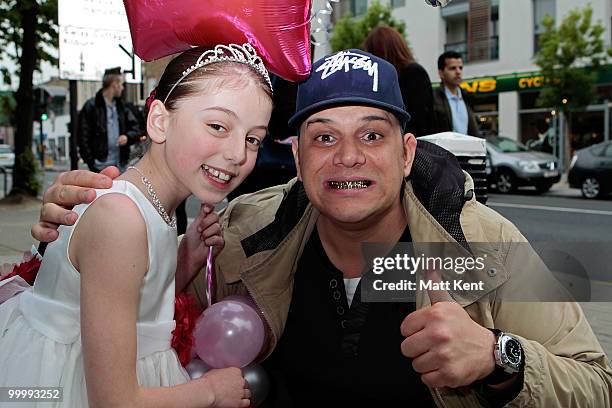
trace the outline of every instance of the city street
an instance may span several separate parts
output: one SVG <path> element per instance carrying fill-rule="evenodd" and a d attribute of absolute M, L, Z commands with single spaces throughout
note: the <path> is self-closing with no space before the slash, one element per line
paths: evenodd
<path fill-rule="evenodd" d="M 571 189 L 562 183 L 558 183 L 547 193 L 543 195 L 537 195 L 534 190 L 522 189 L 516 194 L 498 194 L 490 191 L 487 205 L 494 209 L 514 223 L 530 241 L 567 242 L 593 242 L 612 241 L 612 194 L 604 199 L 592 200 L 583 199 L 578 189 Z M 44 189 L 48 188 L 63 169 L 46 170 L 44 177 Z M 188 201 L 187 212 L 189 218 L 195 218 L 199 209 L 199 204 L 195 198 L 191 197 Z M 0 172 L 0 198 L 4 197 L 4 180 Z M 8 180 L 9 189 L 12 181 L 9 173 Z"/>
<path fill-rule="evenodd" d="M 600 200 L 587 200 L 581 197 L 580 192 L 559 182 L 545 195 L 537 195 L 531 190 L 519 190 L 518 194 L 504 195 L 489 192 L 488 205 L 513 222 L 532 243 L 543 242 L 555 243 L 570 242 L 592 242 L 601 245 L 607 241 L 612 241 L 612 197 Z M 37 220 L 40 204 L 33 202 L 18 208 L 13 206 L 0 208 L 0 261 L 5 262 L 16 262 L 21 252 L 30 248 L 33 242 L 29 232 L 30 225 Z M 598 271 L 591 283 L 591 293 L 599 299 L 610 300 L 605 302 L 586 302 L 580 303 L 607 354 L 612 355 L 612 334 L 609 329 L 612 325 L 612 270 Z M 199 202 L 192 196 L 187 203 L 188 218 L 193 219 L 199 210 Z M 44 178 L 44 188 L 48 188 L 63 168 L 54 171 L 46 170 Z M 0 173 L 0 198 L 3 197 L 4 181 Z M 8 180 L 10 188 L 11 179 L 9 175 Z M 222 203 L 219 208 L 226 204 Z"/>
<path fill-rule="evenodd" d="M 494 209 L 514 223 L 530 241 L 569 242 L 593 242 L 612 241 L 612 194 L 604 199 L 592 200 L 583 199 L 578 189 L 571 189 L 562 183 L 558 183 L 547 193 L 543 195 L 537 195 L 534 190 L 522 189 L 516 194 L 498 194 L 490 191 L 487 205 Z M 46 170 L 44 177 L 44 189 L 48 188 L 63 169 Z M 195 198 L 191 197 L 188 201 L 187 212 L 189 218 L 195 218 L 199 209 L 199 204 Z M 4 180 L 0 172 L 0 198 L 4 197 Z M 9 189 L 12 181 L 9 173 L 8 178 Z"/>
<path fill-rule="evenodd" d="M 56 385 L 68 405 L 112 405 L 120 395 L 139 406 L 167 400 L 180 405 L 212 393 L 215 401 L 269 407 L 334 405 L 379 406 L 490 406 L 522 401 L 531 406 L 610 406 L 612 395 L 612 0 L 298 0 L 247 2 L 112 0 L 0 0 L 0 222 L 0 357 L 6 375 L 0 375 L 0 406 L 18 395 L 2 396 L 4 386 Z M 173 391 L 166 386 L 207 375 L 211 367 L 239 367 L 227 389 Z M 108 381 L 136 371 L 140 386 L 160 388 L 153 394 Z M 90 171 L 120 174 L 105 190 L 87 187 L 105 177 Z M 82 341 L 97 360 L 87 359 L 83 376 Z M 138 357 L 125 366 L 120 353 L 131 349 Z M 247 296 L 232 305 L 228 292 Z M 121 322 L 135 306 L 130 328 Z M 445 359 L 448 350 L 460 355 L 456 362 Z M 134 340 L 107 346 L 109 338 Z M 271 331 L 282 347 L 272 350 Z M 276 362 L 260 360 L 273 350 Z M 92 329 L 104 335 L 90 340 Z"/>

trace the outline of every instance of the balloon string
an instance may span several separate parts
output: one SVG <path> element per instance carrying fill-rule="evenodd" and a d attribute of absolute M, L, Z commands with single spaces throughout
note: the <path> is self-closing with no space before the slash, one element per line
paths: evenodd
<path fill-rule="evenodd" d="M 213 267 L 213 247 L 209 245 L 208 249 L 209 249 L 207 260 L 206 272 L 207 288 L 206 294 L 207 298 L 208 306 L 212 305 L 212 304 L 213 272 L 212 273 Z"/>
<path fill-rule="evenodd" d="M 315 11 L 313 10 L 311 17 L 309 21 L 311 24 L 311 34 L 315 34 L 322 33 L 324 38 L 322 41 L 317 41 L 312 38 L 311 43 L 316 46 L 326 45 L 329 40 L 331 28 L 331 21 L 329 22 L 324 21 L 323 16 L 327 16 L 325 20 L 331 20 L 331 16 L 333 12 L 333 8 L 332 3 L 339 3 L 341 0 L 326 0 L 325 5 L 321 8 Z"/>

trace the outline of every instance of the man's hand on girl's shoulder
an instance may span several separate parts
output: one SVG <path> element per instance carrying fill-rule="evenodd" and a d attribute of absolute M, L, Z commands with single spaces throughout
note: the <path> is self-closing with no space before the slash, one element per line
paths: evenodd
<path fill-rule="evenodd" d="M 57 229 L 61 225 L 72 225 L 76 222 L 77 214 L 71 210 L 76 205 L 92 202 L 96 198 L 95 189 L 111 188 L 113 179 L 120 175 L 119 169 L 111 166 L 106 168 L 99 174 L 84 170 L 77 170 L 61 173 L 45 193 L 44 192 L 39 222 L 32 227 L 31 234 L 37 240 L 43 242 L 51 242 L 57 239 L 58 235 Z"/>

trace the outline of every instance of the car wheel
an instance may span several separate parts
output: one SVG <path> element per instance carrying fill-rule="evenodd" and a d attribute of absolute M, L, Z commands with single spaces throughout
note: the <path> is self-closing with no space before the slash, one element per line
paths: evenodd
<path fill-rule="evenodd" d="M 583 197 L 590 199 L 596 198 L 601 195 L 602 190 L 601 189 L 601 185 L 597 178 L 593 177 L 588 177 L 583 180 L 581 186 L 581 190 Z"/>
<path fill-rule="evenodd" d="M 542 184 L 538 184 L 535 186 L 538 193 L 540 193 L 540 194 L 548 192 L 551 188 L 553 184 L 551 183 L 540 183 Z"/>
<path fill-rule="evenodd" d="M 505 194 L 512 192 L 516 190 L 516 182 L 514 174 L 507 170 L 500 170 L 497 175 L 495 184 L 498 192 Z"/>

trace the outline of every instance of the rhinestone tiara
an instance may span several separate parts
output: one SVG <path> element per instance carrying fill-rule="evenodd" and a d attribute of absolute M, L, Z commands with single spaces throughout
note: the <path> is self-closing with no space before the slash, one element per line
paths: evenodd
<path fill-rule="evenodd" d="M 263 63 L 261 58 L 251 44 L 246 43 L 242 45 L 232 44 L 227 45 L 219 44 L 212 49 L 208 50 L 201 54 L 196 63 L 184 71 L 178 81 L 173 85 L 163 101 L 165 103 L 172 92 L 187 76 L 197 69 L 214 63 L 223 62 L 234 62 L 243 64 L 250 67 L 263 77 L 272 91 L 272 85 L 269 74 Z"/>

